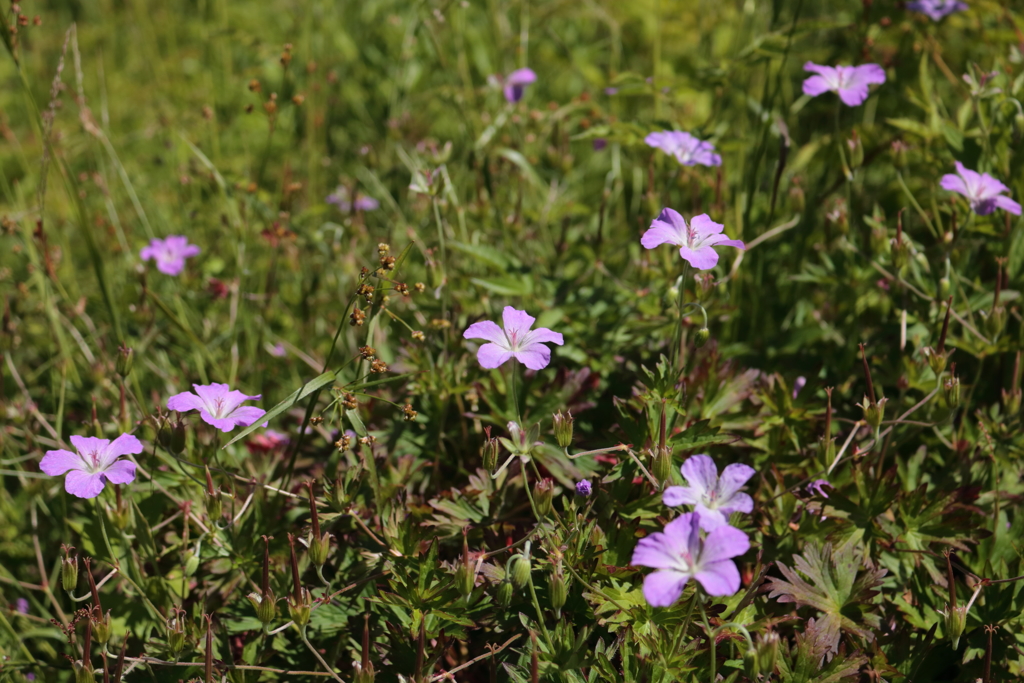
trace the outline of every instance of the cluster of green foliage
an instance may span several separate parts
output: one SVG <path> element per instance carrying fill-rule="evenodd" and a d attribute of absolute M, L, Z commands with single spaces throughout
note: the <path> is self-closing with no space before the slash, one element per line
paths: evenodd
<path fill-rule="evenodd" d="M 1022 458 L 1020 366 L 1024 223 L 1004 211 L 980 216 L 938 183 L 956 161 L 1002 179 L 1018 201 L 1024 193 L 1024 10 L 1012 0 L 979 0 L 937 23 L 890 0 L 362 0 L 358 2 L 255 0 L 26 0 L 1 6 L 0 121 L 0 681 L 266 680 L 463 681 L 677 681 L 1004 680 L 1024 673 Z M 660 499 L 688 455 L 707 452 L 720 464 L 749 463 L 754 512 L 730 520 L 751 536 L 737 595 L 708 599 L 690 582 L 675 607 L 651 608 L 641 593 L 645 569 L 629 566 L 636 542 L 679 514 Z M 144 441 L 136 480 L 81 501 L 39 470 L 41 456 L 77 435 L 114 437 L 125 431 Z M 476 320 L 497 320 L 505 304 L 526 310 L 566 338 L 545 370 L 483 369 L 461 332 Z M 707 212 L 748 250 L 724 249 L 717 268 L 687 278 L 674 249 L 643 250 L 639 236 L 666 205 L 688 216 Z M 258 424 L 223 435 L 192 414 L 175 430 L 165 402 L 194 383 L 223 382 L 261 398 L 280 445 Z M 804 64 L 883 64 L 889 77 L 859 108 L 801 94 Z M 721 168 L 685 167 L 643 143 L 648 132 L 677 129 L 713 142 L 724 159 Z M 138 258 L 151 238 L 181 233 L 203 250 L 174 278 Z M 500 77 L 527 65 L 539 76 L 519 103 L 505 102 Z M 379 201 L 377 210 L 343 211 L 325 200 L 337 188 Z M 705 308 L 711 341 L 694 344 L 702 317 L 676 313 L 679 292 Z M 873 430 L 858 406 L 872 382 L 885 419 Z M 571 446 L 556 446 L 554 413 L 574 416 Z M 508 442 L 510 421 L 523 424 L 525 445 Z M 524 455 L 494 477 L 510 446 Z M 594 483 L 591 497 L 574 494 L 580 479 Z"/>

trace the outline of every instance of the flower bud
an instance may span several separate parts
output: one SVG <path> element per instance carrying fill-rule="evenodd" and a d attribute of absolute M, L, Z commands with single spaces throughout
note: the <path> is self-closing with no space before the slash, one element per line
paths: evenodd
<path fill-rule="evenodd" d="M 91 664 L 78 661 L 73 662 L 73 667 L 75 678 L 75 683 L 95 683 L 95 680 Z"/>
<path fill-rule="evenodd" d="M 560 618 L 561 609 L 565 604 L 567 599 L 568 589 L 567 583 L 564 577 L 559 571 L 552 575 L 549 585 L 551 606 L 556 611 L 556 618 Z"/>
<path fill-rule="evenodd" d="M 835 438 L 824 438 L 824 437 L 818 440 L 818 449 L 820 460 L 825 466 L 829 466 L 835 458 L 836 453 Z"/>
<path fill-rule="evenodd" d="M 92 637 L 94 641 L 102 645 L 109 641 L 111 634 L 111 622 L 110 611 L 96 619 L 96 612 L 99 610 L 95 610 L 90 616 L 93 633 Z"/>
<path fill-rule="evenodd" d="M 994 307 L 988 314 L 984 321 L 986 330 L 990 339 L 995 340 L 1000 335 L 1004 328 L 1006 320 L 1006 311 L 1004 307 L 1000 305 Z"/>
<path fill-rule="evenodd" d="M 898 169 L 902 169 L 906 167 L 907 163 L 907 153 L 909 149 L 909 146 L 901 140 L 895 140 L 891 145 L 891 151 L 893 164 Z"/>
<path fill-rule="evenodd" d="M 483 468 L 489 472 L 493 472 L 497 466 L 500 444 L 498 438 L 488 438 L 483 445 L 481 453 Z"/>
<path fill-rule="evenodd" d="M 554 489 L 553 483 L 550 478 L 545 478 L 540 480 L 535 484 L 533 494 L 537 513 L 541 516 L 546 516 L 551 514 Z"/>
<path fill-rule="evenodd" d="M 937 377 L 943 373 L 946 367 L 948 357 L 946 353 L 942 353 L 937 351 L 931 347 L 923 347 L 922 352 L 925 356 L 929 366 L 933 371 Z"/>
<path fill-rule="evenodd" d="M 355 665 L 354 683 L 373 683 L 375 678 L 375 671 L 372 663 L 365 667 L 361 666 L 358 662 Z"/>
<path fill-rule="evenodd" d="M 879 399 L 877 402 L 871 402 L 867 396 L 865 396 L 862 404 L 856 404 L 863 409 L 863 418 L 866 423 L 874 429 L 878 429 L 884 418 L 884 405 L 887 400 L 886 398 Z"/>
<path fill-rule="evenodd" d="M 170 652 L 176 656 L 185 648 L 186 636 L 183 626 L 183 619 L 185 612 L 177 610 L 175 616 L 165 621 L 168 629 L 167 640 Z"/>
<path fill-rule="evenodd" d="M 673 463 L 670 447 L 655 447 L 653 450 L 653 457 L 651 473 L 658 482 L 663 485 L 670 480 Z"/>
<path fill-rule="evenodd" d="M 475 568 L 469 554 L 468 541 L 464 533 L 463 542 L 463 555 L 460 563 L 455 572 L 455 584 L 460 594 L 464 597 L 469 597 L 472 593 L 475 587 Z"/>
<path fill-rule="evenodd" d="M 572 444 L 574 423 L 574 420 L 569 410 L 565 416 L 560 411 L 553 415 L 554 431 L 559 447 L 563 448 L 567 448 Z"/>
<path fill-rule="evenodd" d="M 167 421 L 159 430 L 157 434 L 157 440 L 161 447 L 173 454 L 177 455 L 182 453 L 185 449 L 186 441 L 185 436 L 185 426 L 183 422 L 179 420 L 174 422 Z"/>
<path fill-rule="evenodd" d="M 118 350 L 118 354 L 115 363 L 116 372 L 123 378 L 127 378 L 132 370 L 134 362 L 134 349 L 122 345 Z"/>
<path fill-rule="evenodd" d="M 949 277 L 944 277 L 939 280 L 939 292 L 938 299 L 946 299 L 949 297 L 951 289 L 951 282 Z"/>
<path fill-rule="evenodd" d="M 63 546 L 65 553 L 65 557 L 61 559 L 62 568 L 61 575 L 62 587 L 69 593 L 73 593 L 77 586 L 79 572 L 77 554 L 73 553 L 74 547 Z"/>
<path fill-rule="evenodd" d="M 710 337 L 710 330 L 706 327 L 702 327 L 696 332 L 694 339 L 694 346 L 697 348 L 702 348 L 706 344 Z"/>
<path fill-rule="evenodd" d="M 275 620 L 277 612 L 276 599 L 272 591 L 268 590 L 262 594 L 255 592 L 248 594 L 247 598 L 255 609 L 258 620 L 266 626 Z"/>
<path fill-rule="evenodd" d="M 509 560 L 506 566 L 506 573 L 515 589 L 521 589 L 529 582 L 532 569 L 531 560 L 526 554 L 515 554 Z"/>
<path fill-rule="evenodd" d="M 891 257 L 894 268 L 897 270 L 902 269 L 908 263 L 911 250 L 910 242 L 906 240 L 891 239 L 890 243 L 891 251 Z"/>
<path fill-rule="evenodd" d="M 344 479 L 340 476 L 332 482 L 325 480 L 324 489 L 328 503 L 332 509 L 338 512 L 345 512 L 349 509 L 351 502 Z"/>
<path fill-rule="evenodd" d="M 290 595 L 287 601 L 290 619 L 301 628 L 306 626 L 309 622 L 311 613 L 312 599 L 310 591 L 301 587 L 298 591 L 298 596 Z"/>
<path fill-rule="evenodd" d="M 846 141 L 850 152 L 850 164 L 851 168 L 855 169 L 859 167 L 863 164 L 864 154 L 863 144 L 861 138 L 854 132 L 852 138 Z"/>
<path fill-rule="evenodd" d="M 954 650 L 957 649 L 960 638 L 964 632 L 966 625 L 967 606 L 963 606 L 951 607 L 947 604 L 947 611 L 942 613 L 944 617 L 944 626 L 947 636 L 951 640 Z"/>
<path fill-rule="evenodd" d="M 200 563 L 200 558 L 199 553 L 190 550 L 185 553 L 184 559 L 185 558 L 183 570 L 185 576 L 190 577 L 195 575 Z"/>
<path fill-rule="evenodd" d="M 576 483 L 575 488 L 576 495 L 583 497 L 589 497 L 593 491 L 592 483 L 588 480 L 584 479 Z"/>
<path fill-rule="evenodd" d="M 330 549 L 330 545 L 331 533 L 325 533 L 318 538 L 315 535 L 310 537 L 308 549 L 310 561 L 318 568 L 322 567 L 327 560 Z"/>
<path fill-rule="evenodd" d="M 1016 390 L 1001 390 L 1004 409 L 1006 416 L 1012 419 L 1020 413 L 1022 393 L 1018 387 Z"/>
<path fill-rule="evenodd" d="M 778 654 L 780 638 L 776 632 L 771 631 L 763 635 L 759 635 L 757 641 L 757 657 L 759 668 L 759 673 L 763 675 L 768 675 L 774 672 Z"/>
<path fill-rule="evenodd" d="M 502 606 L 508 606 L 511 602 L 513 591 L 513 585 L 508 581 L 502 581 L 498 586 L 496 598 L 498 603 Z"/>
<path fill-rule="evenodd" d="M 752 681 L 756 681 L 760 672 L 760 666 L 758 652 L 753 646 L 747 648 L 743 655 L 742 661 L 745 675 Z"/>
<path fill-rule="evenodd" d="M 961 395 L 961 385 L 958 376 L 952 375 L 943 382 L 943 389 L 944 395 L 947 405 L 950 409 L 955 409 L 960 405 Z"/>

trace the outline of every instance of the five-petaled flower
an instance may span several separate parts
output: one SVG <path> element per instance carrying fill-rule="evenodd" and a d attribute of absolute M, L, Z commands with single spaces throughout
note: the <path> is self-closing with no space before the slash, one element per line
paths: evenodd
<path fill-rule="evenodd" d="M 489 369 L 497 368 L 513 357 L 531 370 L 541 370 L 550 363 L 550 350 L 544 343 L 564 344 L 563 335 L 546 328 L 530 329 L 536 319 L 524 312 L 507 305 L 503 312 L 504 330 L 492 321 L 482 321 L 473 324 L 466 329 L 463 336 L 467 339 L 483 339 L 490 343 L 482 345 L 478 351 L 478 359 L 482 367 Z"/>
<path fill-rule="evenodd" d="M 907 4 L 906 8 L 911 11 L 921 12 L 927 15 L 934 21 L 939 21 L 946 16 L 954 12 L 964 11 L 968 9 L 968 5 L 960 0 L 914 0 Z"/>
<path fill-rule="evenodd" d="M 505 78 L 503 84 L 503 92 L 506 99 L 509 103 L 514 103 L 518 102 L 522 99 L 526 86 L 535 82 L 537 79 L 535 72 L 528 68 L 522 68 L 514 71 Z"/>
<path fill-rule="evenodd" d="M 733 595 L 740 587 L 740 575 L 733 558 L 744 554 L 750 547 L 746 533 L 727 525 L 719 527 L 700 540 L 700 518 L 694 513 L 687 513 L 667 524 L 663 532 L 656 532 L 638 541 L 630 564 L 654 568 L 658 570 L 646 576 L 643 586 L 644 597 L 652 607 L 668 607 L 680 597 L 687 582 L 692 578 L 699 582 L 707 594 L 714 596 Z"/>
<path fill-rule="evenodd" d="M 724 226 L 712 221 L 706 213 L 692 218 L 689 225 L 679 213 L 670 208 L 665 208 L 652 223 L 650 228 L 642 235 L 641 244 L 648 249 L 653 249 L 663 244 L 670 244 L 680 247 L 680 255 L 694 267 L 701 271 L 713 268 L 718 263 L 719 257 L 713 246 L 731 246 L 741 249 L 746 249 L 742 241 L 729 239 L 723 232 Z"/>
<path fill-rule="evenodd" d="M 712 143 L 700 140 L 690 133 L 677 131 L 661 131 L 648 134 L 645 138 L 645 143 L 651 147 L 661 150 L 667 154 L 675 156 L 679 163 L 686 166 L 700 165 L 707 166 L 720 166 L 722 162 L 721 156 L 715 153 L 715 148 Z"/>
<path fill-rule="evenodd" d="M 802 87 L 804 94 L 815 97 L 826 92 L 837 92 L 842 102 L 849 106 L 858 106 L 868 98 L 870 84 L 883 84 L 886 80 L 884 68 L 876 64 L 866 64 L 858 66 L 838 66 L 834 67 L 818 65 L 808 61 L 804 66 L 804 70 L 817 73 L 804 81 Z"/>
<path fill-rule="evenodd" d="M 47 452 L 40 463 L 40 468 L 46 475 L 57 476 L 67 473 L 65 480 L 65 490 L 72 495 L 82 498 L 93 498 L 99 495 L 106 483 L 127 484 L 135 479 L 136 464 L 126 460 L 119 460 L 120 456 L 143 453 L 143 445 L 134 435 L 123 434 L 112 442 L 106 439 L 73 435 L 69 438 L 77 453 L 64 450 L 52 450 Z"/>
<path fill-rule="evenodd" d="M 968 201 L 973 211 L 979 215 L 987 215 L 1000 208 L 1016 215 L 1021 215 L 1021 205 L 1002 193 L 1010 191 L 1003 183 L 988 174 L 982 174 L 965 168 L 958 160 L 955 164 L 957 174 L 945 174 L 939 183 L 943 189 L 963 195 Z"/>
<path fill-rule="evenodd" d="M 177 276 L 183 269 L 187 258 L 198 255 L 201 251 L 198 246 L 189 244 L 186 236 L 172 235 L 163 239 L 153 238 L 149 245 L 140 251 L 140 257 L 144 260 L 155 260 L 159 271 L 168 275 Z"/>
<path fill-rule="evenodd" d="M 753 509 L 753 500 L 749 495 L 739 491 L 755 473 L 754 469 L 744 464 L 734 463 L 727 466 L 719 477 L 716 465 L 710 456 L 700 454 L 688 458 L 681 467 L 681 472 L 688 486 L 671 486 L 665 489 L 662 500 L 668 506 L 695 505 L 694 512 L 699 516 L 701 529 L 711 531 L 728 523 L 728 515 L 734 512 L 750 513 Z"/>
<path fill-rule="evenodd" d="M 261 395 L 248 395 L 236 390 L 231 390 L 227 384 L 214 383 L 210 385 L 193 384 L 196 393 L 183 392 L 168 398 L 167 409 L 182 412 L 199 409 L 202 420 L 226 433 L 238 426 L 249 426 L 261 418 L 266 412 L 256 407 L 241 405 L 245 400 L 260 400 Z"/>

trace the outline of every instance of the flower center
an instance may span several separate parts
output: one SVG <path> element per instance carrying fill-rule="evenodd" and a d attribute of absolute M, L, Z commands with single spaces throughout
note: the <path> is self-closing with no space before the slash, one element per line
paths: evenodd
<path fill-rule="evenodd" d="M 88 451 L 81 454 L 81 455 L 87 466 L 90 473 L 94 473 L 99 470 L 100 464 L 100 459 L 97 451 Z"/>

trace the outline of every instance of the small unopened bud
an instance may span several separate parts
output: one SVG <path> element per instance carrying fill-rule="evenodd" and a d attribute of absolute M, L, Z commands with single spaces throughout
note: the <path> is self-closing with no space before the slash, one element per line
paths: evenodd
<path fill-rule="evenodd" d="M 556 571 L 551 577 L 549 585 L 551 606 L 556 611 L 556 617 L 560 616 L 561 609 L 565 604 L 567 600 L 568 588 L 567 583 L 562 573 Z"/>
<path fill-rule="evenodd" d="M 292 621 L 300 627 L 304 627 L 309 623 L 312 605 L 312 598 L 308 589 L 304 588 L 300 588 L 297 595 L 290 595 L 287 600 L 289 615 Z"/>
<path fill-rule="evenodd" d="M 862 408 L 864 421 L 874 429 L 878 429 L 884 418 L 884 405 L 888 399 L 882 398 L 875 402 L 870 401 L 869 397 L 865 396 L 862 403 L 857 405 Z"/>
<path fill-rule="evenodd" d="M 485 470 L 493 472 L 497 466 L 497 462 L 500 448 L 500 443 L 498 438 L 492 438 L 487 439 L 484 443 L 481 451 L 482 463 Z"/>
<path fill-rule="evenodd" d="M 122 345 L 118 350 L 118 353 L 115 364 L 117 373 L 123 378 L 127 378 L 133 369 L 134 359 L 134 349 Z"/>
<path fill-rule="evenodd" d="M 559 446 L 564 449 L 568 447 L 572 444 L 574 427 L 574 419 L 568 410 L 565 415 L 560 411 L 553 415 L 554 433 Z"/>
<path fill-rule="evenodd" d="M 1022 400 L 1022 393 L 1020 389 L 1008 391 L 1006 389 L 1001 390 L 1002 395 L 1002 399 L 1005 415 L 1011 419 L 1017 416 L 1020 412 Z"/>
<path fill-rule="evenodd" d="M 185 648 L 186 636 L 183 626 L 184 611 L 175 609 L 175 616 L 166 620 L 167 630 L 168 628 L 167 637 L 168 647 L 172 654 L 177 655 Z"/>
<path fill-rule="evenodd" d="M 955 607 L 947 605 L 947 611 L 941 612 L 944 617 L 944 625 L 947 636 L 952 643 L 954 650 L 958 647 L 959 640 L 964 632 L 966 626 L 967 606 L 961 606 Z"/>
<path fill-rule="evenodd" d="M 763 675 L 767 675 L 774 672 L 778 654 L 780 638 L 776 632 L 772 631 L 758 636 L 756 647 L 757 647 L 757 657 L 759 668 L 759 673 Z"/>
<path fill-rule="evenodd" d="M 890 244 L 891 248 L 891 257 L 894 268 L 898 270 L 901 269 L 908 263 L 911 251 L 910 241 L 904 239 L 902 240 L 892 239 Z"/>
<path fill-rule="evenodd" d="M 105 644 L 109 641 L 111 634 L 111 618 L 109 610 L 101 616 L 97 616 L 97 611 L 95 608 L 93 612 L 90 616 L 92 622 L 93 640 L 101 645 Z"/>
<path fill-rule="evenodd" d="M 851 168 L 858 168 L 863 164 L 864 156 L 864 151 L 862 142 L 860 137 L 854 132 L 852 138 L 846 141 L 850 152 L 850 164 Z"/>
<path fill-rule="evenodd" d="M 651 473 L 658 482 L 663 485 L 668 482 L 671 476 L 673 461 L 670 447 L 653 447 L 653 453 Z"/>
<path fill-rule="evenodd" d="M 272 591 L 268 590 L 264 593 L 252 592 L 246 596 L 255 609 L 258 620 L 265 625 L 268 625 L 275 620 L 277 613 L 276 598 Z"/>
<path fill-rule="evenodd" d="M 744 673 L 751 681 L 756 681 L 760 672 L 760 666 L 758 652 L 752 645 L 745 650 L 742 660 Z"/>
<path fill-rule="evenodd" d="M 208 466 L 205 471 L 207 486 L 205 491 L 206 497 L 205 499 L 207 514 L 211 522 L 215 522 L 221 519 L 223 511 L 222 503 L 219 492 L 214 485 Z"/>
<path fill-rule="evenodd" d="M 78 661 L 73 662 L 73 667 L 75 678 L 75 683 L 95 683 L 95 680 L 92 668 L 90 663 Z"/>
<path fill-rule="evenodd" d="M 945 399 L 948 407 L 952 409 L 959 407 L 961 398 L 961 385 L 958 376 L 951 374 L 952 375 L 943 382 L 943 390 Z"/>
<path fill-rule="evenodd" d="M 330 550 L 330 545 L 331 533 L 326 533 L 318 537 L 314 535 L 309 540 L 308 552 L 310 560 L 318 569 L 323 566 L 327 560 Z"/>
<path fill-rule="evenodd" d="M 702 348 L 707 342 L 710 338 L 710 330 L 706 327 L 701 327 L 697 332 L 694 337 L 694 346 L 697 348 Z"/>
<path fill-rule="evenodd" d="M 531 560 L 526 554 L 517 553 L 510 558 L 506 566 L 506 572 L 514 589 L 521 589 L 529 582 L 532 569 Z"/>
<path fill-rule="evenodd" d="M 502 606 L 508 606 L 511 602 L 513 591 L 513 586 L 510 581 L 502 581 L 498 586 L 496 597 L 498 603 Z"/>
<path fill-rule="evenodd" d="M 941 353 L 931 347 L 924 347 L 921 352 L 925 357 L 929 366 L 933 371 L 937 377 L 943 373 L 947 363 L 948 357 L 946 353 Z"/>
<path fill-rule="evenodd" d="M 984 320 L 986 332 L 993 341 L 1000 336 L 1005 326 L 1006 318 L 1006 311 L 1004 307 L 1000 305 L 992 308 Z"/>
<path fill-rule="evenodd" d="M 539 515 L 546 516 L 551 514 L 554 489 L 553 481 L 549 478 L 545 478 L 540 480 L 535 484 L 533 493 L 535 506 Z"/>
<path fill-rule="evenodd" d="M 64 590 L 72 594 L 77 587 L 78 577 L 79 571 L 77 555 L 74 551 L 74 547 L 66 546 L 61 546 L 65 553 L 65 557 L 61 559 L 61 579 Z"/>

